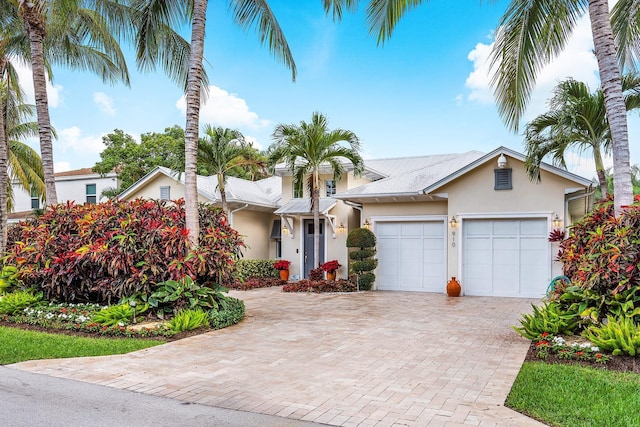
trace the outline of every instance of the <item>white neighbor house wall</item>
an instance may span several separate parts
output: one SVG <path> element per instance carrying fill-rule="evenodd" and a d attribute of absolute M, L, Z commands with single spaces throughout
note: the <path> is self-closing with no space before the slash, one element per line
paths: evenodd
<path fill-rule="evenodd" d="M 83 204 L 87 201 L 86 184 L 96 184 L 96 199 L 97 203 L 106 201 L 109 198 L 101 197 L 101 193 L 108 188 L 117 188 L 117 177 L 115 173 L 109 173 L 104 176 L 91 172 L 89 168 L 64 172 L 55 174 L 57 196 L 60 203 L 69 201 L 73 201 L 77 204 Z M 14 212 L 24 212 L 32 210 L 31 199 L 30 193 L 26 191 L 16 184 L 12 184 L 14 195 Z M 41 199 L 40 204 L 40 208 L 45 206 Z"/>

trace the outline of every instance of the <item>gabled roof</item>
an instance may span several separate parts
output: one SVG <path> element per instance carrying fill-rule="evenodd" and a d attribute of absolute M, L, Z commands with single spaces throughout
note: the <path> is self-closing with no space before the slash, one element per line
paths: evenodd
<path fill-rule="evenodd" d="M 367 160 L 367 164 L 388 175 L 388 177 L 336 194 L 333 198 L 348 200 L 375 199 L 388 198 L 413 200 L 424 199 L 432 200 L 439 198 L 437 190 L 452 181 L 502 154 L 525 162 L 525 155 L 504 147 L 500 147 L 487 154 L 477 151 L 470 151 L 465 153 L 391 159 Z M 560 176 L 574 182 L 579 186 L 584 187 L 591 185 L 591 180 L 542 162 L 541 169 Z"/>
<path fill-rule="evenodd" d="M 427 194 L 436 191 L 443 186 L 474 169 L 493 159 L 500 154 L 504 154 L 508 156 L 519 160 L 525 162 L 526 158 L 523 154 L 502 146 L 481 157 L 437 181 L 430 183 L 423 188 L 422 193 Z M 582 186 L 587 186 L 591 185 L 592 181 L 588 179 L 543 162 L 540 166 L 540 169 L 560 176 L 568 180 L 573 181 Z"/>
<path fill-rule="evenodd" d="M 257 207 L 276 208 L 280 205 L 281 189 L 281 177 L 271 177 L 257 181 L 251 181 L 233 177 L 227 177 L 227 182 L 225 187 L 227 200 L 228 203 L 248 204 Z M 126 199 L 160 175 L 164 175 L 174 180 L 178 183 L 184 185 L 184 173 L 173 171 L 165 167 L 158 166 L 122 193 L 119 195 L 120 199 Z M 220 202 L 220 194 L 217 188 L 218 183 L 216 176 L 203 176 L 197 175 L 197 184 L 198 194 L 208 199 L 213 203 Z"/>
<path fill-rule="evenodd" d="M 302 215 L 311 214 L 310 199 L 303 199 L 297 198 L 291 200 L 283 206 L 274 212 L 277 215 Z M 336 205 L 336 200 L 329 198 L 320 198 L 319 203 L 319 211 L 321 214 L 325 214 Z"/>

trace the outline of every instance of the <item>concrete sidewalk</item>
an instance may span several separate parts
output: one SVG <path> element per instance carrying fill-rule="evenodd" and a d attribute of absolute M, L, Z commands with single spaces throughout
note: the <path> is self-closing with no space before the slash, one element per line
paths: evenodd
<path fill-rule="evenodd" d="M 502 406 L 524 359 L 529 344 L 511 329 L 523 312 L 529 311 L 532 300 L 485 297 L 449 298 L 440 294 L 396 292 L 367 292 L 355 294 L 287 294 L 276 288 L 231 293 L 247 302 L 247 318 L 239 325 L 126 355 L 23 362 L 9 367 L 212 406 L 342 426 L 444 426 L 465 425 L 488 426 L 533 426 L 541 424 Z"/>

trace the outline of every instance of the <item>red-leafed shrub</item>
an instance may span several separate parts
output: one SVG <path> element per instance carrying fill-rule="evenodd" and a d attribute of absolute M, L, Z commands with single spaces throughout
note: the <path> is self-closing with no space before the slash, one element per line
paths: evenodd
<path fill-rule="evenodd" d="M 257 277 L 253 276 L 243 281 L 237 279 L 232 285 L 231 283 L 228 287 L 233 289 L 247 291 L 245 290 L 250 290 L 260 288 L 278 286 L 282 285 L 287 282 L 278 278 Z"/>
<path fill-rule="evenodd" d="M 342 280 L 329 281 L 325 280 L 312 281 L 307 279 L 304 279 L 297 282 L 289 283 L 285 284 L 282 290 L 285 292 L 312 292 L 316 293 L 333 292 L 356 292 L 356 285 L 350 281 Z"/>
<path fill-rule="evenodd" d="M 584 289 L 591 289 L 601 295 L 606 295 L 609 291 L 614 294 L 640 285 L 640 199 L 637 195 L 635 203 L 627 208 L 621 216 L 615 218 L 612 199 L 609 198 L 597 204 L 587 216 L 571 227 L 568 238 L 560 243 L 560 250 L 558 254 L 558 260 L 564 263 L 564 274 L 571 279 L 572 283 Z"/>
<path fill-rule="evenodd" d="M 153 291 L 158 283 L 190 276 L 198 283 L 205 284 L 213 282 L 225 286 L 235 280 L 235 263 L 244 244 L 238 233 L 228 225 L 224 214 L 210 206 L 200 205 L 200 247 L 187 251 L 188 234 L 185 225 L 183 201 L 172 204 L 161 201 L 138 199 L 130 202 L 112 201 L 100 204 L 77 205 L 70 203 L 51 206 L 38 218 L 21 223 L 10 230 L 5 262 L 18 267 L 20 278 L 26 284 L 43 291 L 48 298 L 63 301 L 113 302 L 139 292 L 147 294 Z"/>

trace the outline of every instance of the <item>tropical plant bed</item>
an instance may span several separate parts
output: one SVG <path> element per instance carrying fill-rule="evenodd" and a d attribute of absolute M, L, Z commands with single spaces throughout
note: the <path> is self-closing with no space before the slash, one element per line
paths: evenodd
<path fill-rule="evenodd" d="M 640 373 L 640 361 L 638 358 L 622 355 L 615 356 L 607 354 L 608 361 L 603 362 L 599 362 L 594 359 L 567 358 L 551 352 L 541 357 L 539 346 L 536 346 L 536 342 L 532 342 L 525 358 L 525 362 L 541 362 L 551 364 L 576 365 L 584 367 L 589 367 L 613 371 Z"/>
<path fill-rule="evenodd" d="M 243 281 L 239 280 L 228 286 L 231 289 L 245 291 L 261 288 L 278 286 L 282 286 L 287 282 L 279 278 L 267 277 L 251 277 Z"/>
<path fill-rule="evenodd" d="M 350 281 L 346 280 L 314 280 L 302 279 L 302 280 L 284 285 L 282 289 L 285 292 L 309 292 L 316 293 L 339 292 L 356 292 L 357 290 L 356 285 Z"/>

